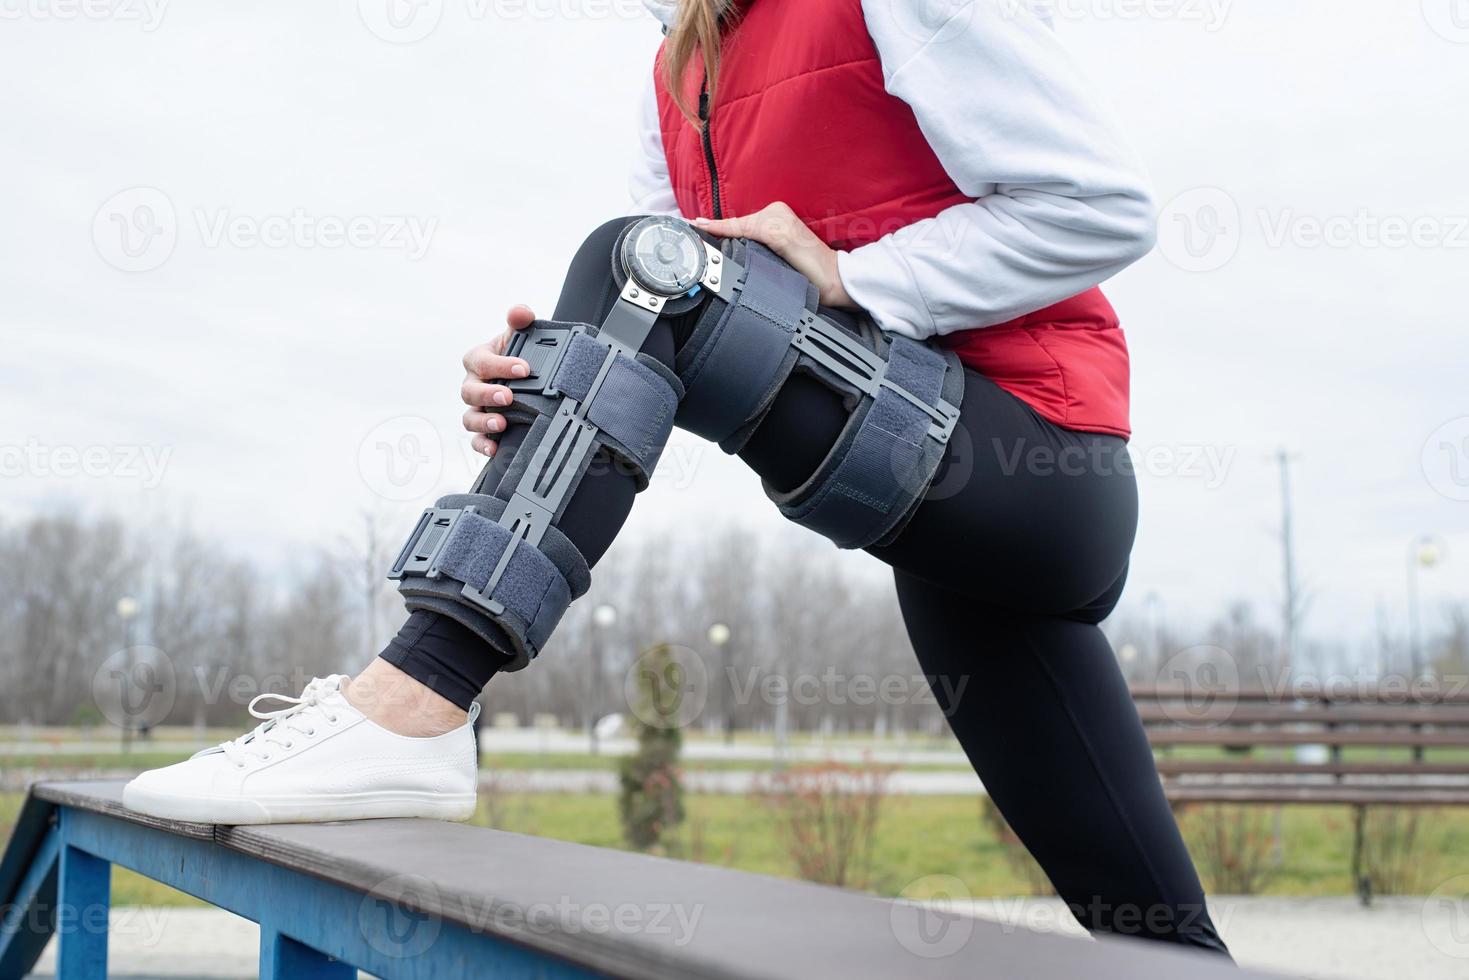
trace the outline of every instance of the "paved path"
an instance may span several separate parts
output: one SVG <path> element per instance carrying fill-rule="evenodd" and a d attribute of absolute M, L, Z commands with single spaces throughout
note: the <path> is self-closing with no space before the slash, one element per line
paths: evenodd
<path fill-rule="evenodd" d="M 1420 898 L 1382 898 L 1370 909 L 1362 909 L 1354 899 L 1223 898 L 1210 903 L 1217 922 L 1241 964 L 1294 976 L 1338 980 L 1460 980 L 1469 975 L 1469 935 L 1455 934 L 1447 916 L 1455 911 Z M 193 909 L 114 909 L 110 976 L 125 978 L 248 978 L 256 976 L 257 930 L 253 924 L 224 911 Z M 987 899 L 967 903 L 962 910 L 1022 929 L 1059 932 L 1085 938 L 1057 901 L 1042 899 Z M 34 976 L 50 976 L 55 966 L 53 943 Z"/>
<path fill-rule="evenodd" d="M 1455 908 L 1426 897 L 1380 898 L 1366 909 L 1353 897 L 1306 898 L 1221 896 L 1209 899 L 1211 915 L 1240 965 L 1319 980 L 1463 980 L 1469 976 L 1469 933 L 1463 925 L 1469 904 L 1460 900 Z M 1084 934 L 1058 899 L 975 899 L 962 910 L 1019 928 L 1072 935 L 1085 942 Z"/>
<path fill-rule="evenodd" d="M 509 793 L 544 793 L 565 792 L 611 794 L 619 791 L 618 773 L 611 771 L 583 770 L 507 770 L 499 773 L 481 772 L 481 787 Z M 980 780 L 971 772 L 900 772 L 889 775 L 886 788 L 889 793 L 900 795 L 982 795 L 983 789 Z M 690 792 L 714 794 L 744 795 L 769 785 L 770 771 L 715 770 L 711 771 L 686 771 L 683 776 L 684 788 Z"/>
<path fill-rule="evenodd" d="M 927 743 L 903 745 L 890 742 L 873 746 L 844 744 L 788 746 L 784 757 L 791 760 L 859 762 L 870 761 L 881 764 L 915 764 L 968 766 L 961 750 L 928 748 Z M 585 754 L 590 750 L 587 736 L 559 731 L 490 728 L 481 732 L 482 751 L 489 753 Z M 121 745 L 115 740 L 0 742 L 0 756 L 69 754 L 121 755 Z M 772 744 L 726 744 L 716 741 L 688 740 L 682 748 L 683 758 L 691 760 L 743 760 L 767 763 L 775 756 Z M 190 754 L 215 743 L 205 740 L 168 740 L 134 742 L 136 752 Z M 609 755 L 630 754 L 636 747 L 632 739 L 621 737 L 601 741 L 602 753 Z"/>
<path fill-rule="evenodd" d="M 620 790 L 618 773 L 610 770 L 527 770 L 481 771 L 480 780 L 483 789 L 503 793 L 580 793 L 613 794 Z M 983 793 L 982 784 L 972 772 L 900 771 L 889 776 L 886 789 L 889 793 L 899 795 L 979 796 Z M 690 792 L 713 794 L 742 795 L 757 791 L 768 785 L 771 772 L 748 770 L 685 771 L 684 786 Z M 0 773 L 0 791 L 22 792 L 32 783 L 46 780 L 101 779 L 121 780 L 130 778 L 137 770 L 105 769 L 85 772 L 26 769 Z"/>

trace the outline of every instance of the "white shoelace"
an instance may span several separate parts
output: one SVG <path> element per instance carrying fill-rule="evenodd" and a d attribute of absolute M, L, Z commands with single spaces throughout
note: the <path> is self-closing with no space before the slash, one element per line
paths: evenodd
<path fill-rule="evenodd" d="M 307 684 L 299 697 L 270 693 L 261 694 L 252 699 L 248 706 L 249 713 L 263 722 L 254 729 L 236 739 L 221 743 L 220 748 L 229 760 L 242 769 L 250 758 L 270 760 L 272 747 L 277 745 L 284 749 L 293 747 L 296 736 L 314 737 L 320 721 L 335 724 L 338 717 L 322 701 L 340 690 L 342 675 L 333 675 L 325 678 L 315 678 Z M 272 710 L 259 710 L 257 706 L 264 701 L 278 701 L 286 706 Z"/>

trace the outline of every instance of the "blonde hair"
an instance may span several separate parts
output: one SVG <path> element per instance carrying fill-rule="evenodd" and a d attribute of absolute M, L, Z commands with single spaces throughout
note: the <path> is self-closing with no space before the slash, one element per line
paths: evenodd
<path fill-rule="evenodd" d="M 712 104 L 719 71 L 722 26 L 735 16 L 733 0 L 678 0 L 675 26 L 669 30 L 664 49 L 664 82 L 675 104 L 686 118 L 695 123 L 699 122 L 697 110 L 689 105 L 682 84 L 688 66 L 697 52 L 702 58 L 705 75 L 705 89 Z"/>

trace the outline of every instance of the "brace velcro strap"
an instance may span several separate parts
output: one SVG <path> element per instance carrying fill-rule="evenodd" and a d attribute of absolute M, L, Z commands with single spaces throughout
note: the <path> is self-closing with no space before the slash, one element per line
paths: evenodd
<path fill-rule="evenodd" d="M 513 542 L 512 533 L 497 521 L 506 502 L 482 495 L 452 495 L 439 500 L 439 506 L 426 509 L 389 575 L 398 579 L 410 609 L 420 607 L 448 613 L 488 639 L 492 636 L 480 620 L 487 619 L 508 634 L 514 648 L 505 653 L 532 659 L 551 634 L 572 600 L 588 590 L 591 577 L 584 558 L 571 542 L 553 528 L 548 530 L 539 547 L 523 542 L 517 543 L 503 572 L 488 597 L 482 594 L 490 575 Z"/>
<path fill-rule="evenodd" d="M 934 436 L 934 418 L 913 401 L 937 408 L 942 400 L 948 361 L 939 351 L 904 337 L 892 337 L 883 381 L 872 400 L 855 417 L 822 466 L 806 484 L 787 494 L 766 490 L 787 518 L 822 534 L 844 548 L 865 548 L 881 541 L 902 521 L 930 483 L 942 454 L 942 440 Z M 911 399 L 894 387 L 907 391 Z"/>
<path fill-rule="evenodd" d="M 716 323 L 711 337 L 698 348 L 699 354 L 679 371 L 687 393 L 678 410 L 678 425 L 708 439 L 721 443 L 764 410 L 787 376 L 795 359 L 788 356 L 794 333 L 812 299 L 810 281 L 764 247 L 752 242 L 744 251 L 745 279 L 736 301 L 725 308 Z"/>
<path fill-rule="evenodd" d="M 600 436 L 641 471 L 644 483 L 652 474 L 671 433 L 681 393 L 677 380 L 643 360 L 612 352 L 607 345 L 583 332 L 572 336 L 554 376 L 553 386 L 568 397 L 581 402 L 592 389 L 598 375 L 606 367 L 606 375 L 586 409 L 585 418 L 598 428 Z"/>

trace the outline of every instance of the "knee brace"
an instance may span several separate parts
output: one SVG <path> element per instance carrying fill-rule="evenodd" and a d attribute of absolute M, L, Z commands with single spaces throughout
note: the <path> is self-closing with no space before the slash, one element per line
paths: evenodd
<path fill-rule="evenodd" d="M 535 657 L 569 605 L 590 588 L 588 562 L 555 525 L 599 450 L 631 470 L 639 490 L 645 488 L 675 422 L 735 453 L 759 425 L 783 384 L 795 370 L 810 373 L 841 393 L 853 415 L 827 459 L 807 483 L 786 494 L 766 489 L 785 515 L 850 549 L 884 543 L 897 536 L 926 491 L 958 416 L 963 375 L 953 354 L 867 326 L 854 333 L 819 316 L 814 286 L 760 244 L 727 239 L 717 248 L 677 218 L 652 217 L 631 224 L 616 242 L 610 270 L 620 293 L 600 325 L 539 321 L 514 335 L 508 353 L 529 362 L 529 376 L 504 382 L 516 395 L 506 419 L 531 426 L 506 473 L 490 487 L 488 466 L 471 493 L 447 496 L 424 511 L 390 571 L 409 607 L 448 614 L 477 632 L 515 659 L 507 669 L 518 669 Z M 693 333 L 677 354 L 674 372 L 639 351 L 660 315 L 696 315 Z"/>
<path fill-rule="evenodd" d="M 762 422 L 792 372 L 811 374 L 841 395 L 851 416 L 823 463 L 802 485 L 784 493 L 766 483 L 765 490 L 785 517 L 826 536 L 843 549 L 889 544 L 899 535 L 931 484 L 958 419 L 965 377 L 956 355 L 931 345 L 881 331 L 865 316 L 852 331 L 819 314 L 815 286 L 762 245 L 742 240 L 724 240 L 723 280 L 676 359 L 676 368 L 686 391 L 676 419 L 680 426 L 717 442 L 726 453 L 737 453 Z"/>
<path fill-rule="evenodd" d="M 462 622 L 515 660 L 506 669 L 519 669 L 536 656 L 570 604 L 590 587 L 587 560 L 555 526 L 599 450 L 632 472 L 639 490 L 645 488 L 670 434 L 684 386 L 662 363 L 639 352 L 670 298 L 631 286 L 624 290 L 600 325 L 539 320 L 515 335 L 508 353 L 528 361 L 529 376 L 502 382 L 514 391 L 514 403 L 502 412 L 507 421 L 531 426 L 508 468 L 492 487 L 488 466 L 470 493 L 447 496 L 425 510 L 389 572 L 411 610 L 430 609 Z"/>

